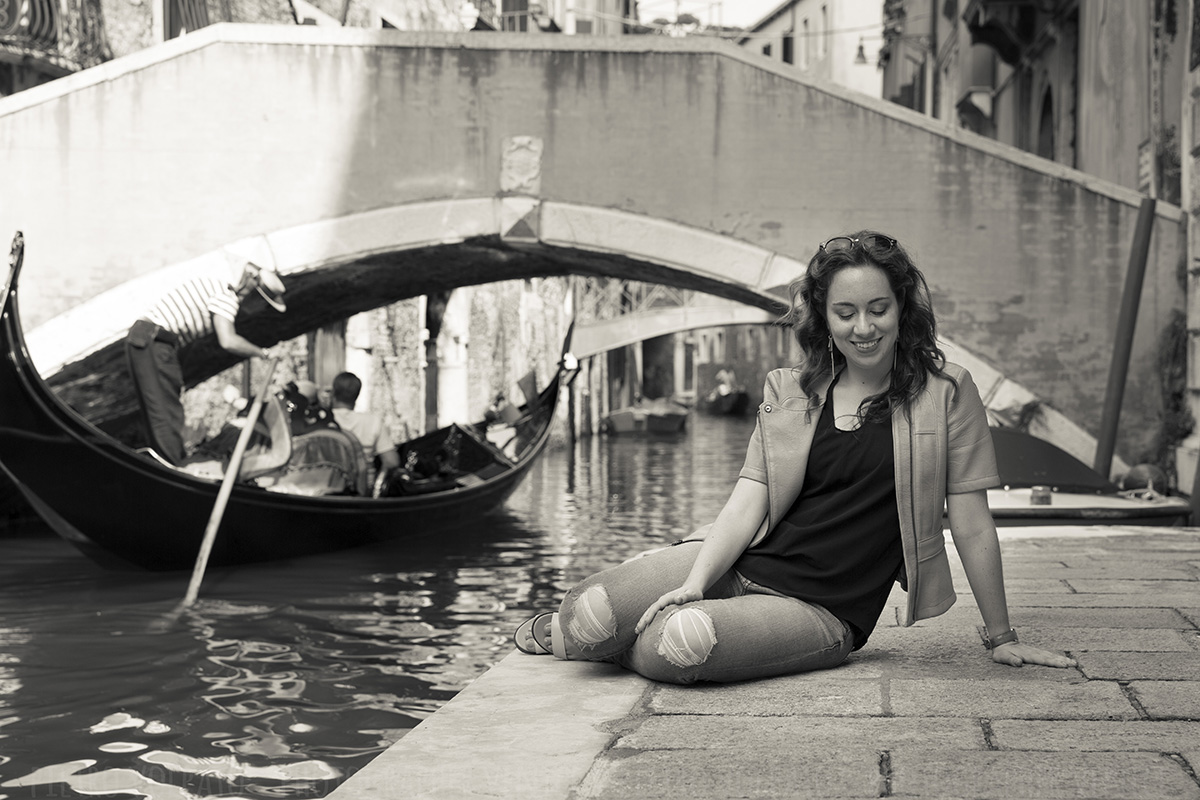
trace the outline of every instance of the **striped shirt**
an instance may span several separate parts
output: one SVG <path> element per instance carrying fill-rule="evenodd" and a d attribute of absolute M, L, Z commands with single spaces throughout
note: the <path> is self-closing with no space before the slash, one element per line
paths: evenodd
<path fill-rule="evenodd" d="M 187 282 L 169 292 L 146 314 L 146 318 L 180 337 L 180 347 L 215 332 L 213 320 L 214 314 L 234 322 L 239 306 L 239 301 L 232 288 L 225 281 L 210 277 L 200 277 Z"/>

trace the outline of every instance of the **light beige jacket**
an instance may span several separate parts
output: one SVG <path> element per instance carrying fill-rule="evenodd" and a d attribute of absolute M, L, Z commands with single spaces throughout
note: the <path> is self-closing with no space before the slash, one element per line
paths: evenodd
<path fill-rule="evenodd" d="M 944 376 L 933 376 L 907 410 L 892 415 L 896 491 L 905 567 L 901 582 L 909 594 L 905 625 L 946 612 L 956 600 L 945 546 L 943 519 L 947 494 L 987 489 L 999 484 L 994 449 L 983 403 L 967 369 L 947 363 Z M 809 398 L 802 392 L 793 369 L 777 369 L 768 375 L 755 429 L 740 476 L 766 484 L 770 509 L 751 545 L 759 542 L 783 518 L 801 491 L 816 426 L 831 381 L 825 381 L 818 389 L 820 401 L 809 414 Z"/>

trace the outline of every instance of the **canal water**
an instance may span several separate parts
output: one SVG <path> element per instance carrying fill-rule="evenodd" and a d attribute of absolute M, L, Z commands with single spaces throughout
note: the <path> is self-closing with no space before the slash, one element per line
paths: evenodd
<path fill-rule="evenodd" d="M 553 609 L 567 588 L 585 576 L 647 548 L 671 542 L 715 517 L 737 477 L 754 420 L 694 415 L 685 433 L 662 438 L 598 437 L 548 451 L 506 505 L 469 528 L 436 535 L 415 533 L 402 541 L 314 558 L 209 571 L 195 606 L 180 617 L 173 615 L 191 576 L 104 571 L 53 535 L 36 530 L 0 537 L 0 798 L 145 797 L 160 800 L 215 796 L 255 798 L 322 797 L 513 650 L 511 631 L 532 612 Z"/>

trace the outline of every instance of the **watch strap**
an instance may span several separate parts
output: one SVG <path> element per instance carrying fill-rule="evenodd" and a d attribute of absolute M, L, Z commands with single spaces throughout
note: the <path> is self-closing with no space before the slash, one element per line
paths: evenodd
<path fill-rule="evenodd" d="M 1014 643 L 1018 643 L 1018 636 L 1014 629 L 1010 629 L 995 636 L 989 636 L 988 641 L 988 647 L 993 649 L 1004 644 Z"/>

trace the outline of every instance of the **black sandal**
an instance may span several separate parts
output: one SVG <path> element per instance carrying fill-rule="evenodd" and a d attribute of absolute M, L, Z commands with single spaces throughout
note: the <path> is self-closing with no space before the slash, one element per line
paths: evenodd
<path fill-rule="evenodd" d="M 523 653 L 534 655 L 550 654 L 552 650 L 541 643 L 535 631 L 545 624 L 544 620 L 552 616 L 551 611 L 533 616 L 518 626 L 513 637 L 516 648 Z M 545 631 L 538 631 L 545 637 Z"/>

